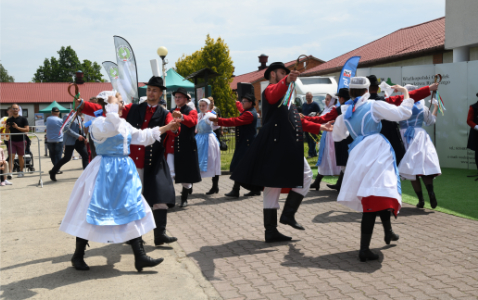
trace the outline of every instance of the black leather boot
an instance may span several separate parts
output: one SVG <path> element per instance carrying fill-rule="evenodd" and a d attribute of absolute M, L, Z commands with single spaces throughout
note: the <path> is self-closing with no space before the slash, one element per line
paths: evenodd
<path fill-rule="evenodd" d="M 274 242 L 289 241 L 293 239 L 280 233 L 277 229 L 277 210 L 275 209 L 263 209 L 264 218 L 265 236 L 265 240 L 267 243 Z"/>
<path fill-rule="evenodd" d="M 187 200 L 190 193 L 189 190 L 191 190 L 184 187 L 182 188 L 181 197 L 181 202 L 180 207 L 186 207 L 188 204 Z"/>
<path fill-rule="evenodd" d="M 137 238 L 133 239 L 130 242 L 130 243 L 132 247 L 135 259 L 135 268 L 136 268 L 138 272 L 140 272 L 146 267 L 152 267 L 156 266 L 165 260 L 163 258 L 155 259 L 152 258 L 146 255 L 143 245 L 141 236 Z"/>
<path fill-rule="evenodd" d="M 205 194 L 208 195 L 214 194 L 219 192 L 218 181 L 219 183 L 219 175 L 215 175 L 217 176 L 212 177 L 212 181 L 213 185 L 211 189 Z"/>
<path fill-rule="evenodd" d="M 85 263 L 84 258 L 85 250 L 87 245 L 89 246 L 87 240 L 77 237 L 76 238 L 76 248 L 73 256 L 71 259 L 72 266 L 77 270 L 82 270 L 82 271 L 90 269 L 88 265 Z"/>
<path fill-rule="evenodd" d="M 365 262 L 368 260 L 378 260 L 379 256 L 371 251 L 369 248 L 372 236 L 372 234 L 361 234 L 361 241 L 360 245 L 359 258 L 361 262 Z"/>
<path fill-rule="evenodd" d="M 225 196 L 238 198 L 241 195 L 239 194 L 240 188 L 240 184 L 236 182 L 234 182 L 234 185 L 232 191 L 226 194 L 225 195 Z"/>
<path fill-rule="evenodd" d="M 293 191 L 290 191 L 286 199 L 284 207 L 282 214 L 280 218 L 280 223 L 287 225 L 289 225 L 296 229 L 302 230 L 306 229 L 300 225 L 295 219 L 295 214 L 297 211 L 301 203 L 304 196 Z"/>
<path fill-rule="evenodd" d="M 56 172 L 52 172 L 52 170 L 49 171 L 50 179 L 53 181 L 57 181 L 56 176 L 57 173 Z"/>
<path fill-rule="evenodd" d="M 324 176 L 319 174 L 318 174 L 314 182 L 310 185 L 310 189 L 314 189 L 315 188 L 317 192 L 320 188 L 320 185 L 321 181 Z"/>
<path fill-rule="evenodd" d="M 261 192 L 259 191 L 255 191 L 251 190 L 251 191 L 243 195 L 247 197 L 256 196 L 260 196 L 261 194 Z"/>
<path fill-rule="evenodd" d="M 418 208 L 424 208 L 425 203 L 424 200 L 423 193 L 421 192 L 416 192 L 419 202 L 418 203 L 416 206 Z"/>
<path fill-rule="evenodd" d="M 389 245 L 391 241 L 398 241 L 399 239 L 399 235 L 394 233 L 392 229 L 390 217 L 390 211 L 386 210 L 384 211 L 380 211 L 379 213 L 382 223 L 384 230 L 384 240 L 387 245 Z"/>
<path fill-rule="evenodd" d="M 428 184 L 430 185 L 426 185 L 426 189 L 427 189 L 430 201 L 430 204 L 433 209 L 437 207 L 437 200 L 435 195 L 434 190 L 433 184 Z"/>
<path fill-rule="evenodd" d="M 336 191 L 340 192 L 341 187 L 344 175 L 343 171 L 341 171 L 338 179 L 335 185 L 333 185 L 327 184 L 327 186 L 331 189 L 338 190 Z"/>
<path fill-rule="evenodd" d="M 163 245 L 161 244 L 176 242 L 178 238 L 174 237 L 170 237 L 166 234 L 167 216 L 167 210 L 165 209 L 156 209 L 158 210 L 153 210 L 153 215 L 155 220 L 156 226 L 154 230 L 154 242 L 156 246 Z"/>

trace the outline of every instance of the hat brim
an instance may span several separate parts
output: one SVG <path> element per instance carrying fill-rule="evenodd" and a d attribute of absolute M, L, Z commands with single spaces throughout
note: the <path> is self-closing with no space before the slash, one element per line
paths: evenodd
<path fill-rule="evenodd" d="M 185 96 L 190 100 L 191 100 L 191 97 L 188 95 L 178 91 L 176 91 L 171 94 L 173 95 L 174 97 L 176 93 L 179 93 Z"/>
<path fill-rule="evenodd" d="M 167 89 L 165 86 L 161 85 L 152 84 L 144 83 L 144 84 L 148 86 L 152 86 L 159 87 L 162 91 L 163 89 L 163 91 Z"/>
<path fill-rule="evenodd" d="M 283 66 L 273 66 L 271 67 L 270 67 L 265 71 L 264 76 L 267 80 L 270 80 L 270 73 L 278 69 L 283 69 L 285 70 L 287 75 L 290 73 L 290 70 L 287 68 Z"/>

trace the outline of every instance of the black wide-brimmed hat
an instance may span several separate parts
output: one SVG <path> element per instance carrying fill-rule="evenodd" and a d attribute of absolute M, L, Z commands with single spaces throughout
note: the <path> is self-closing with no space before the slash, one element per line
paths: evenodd
<path fill-rule="evenodd" d="M 162 90 L 166 90 L 166 88 L 163 83 L 163 79 L 161 77 L 157 76 L 152 76 L 148 82 L 149 83 L 144 83 L 149 86 L 154 86 L 158 87 Z"/>
<path fill-rule="evenodd" d="M 376 76 L 375 75 L 371 75 L 366 77 L 369 79 L 371 87 L 372 86 L 377 86 L 381 84 L 378 81 Z"/>
<path fill-rule="evenodd" d="M 189 101 L 191 98 L 186 89 L 182 87 L 179 87 L 176 91 L 171 94 L 173 95 L 174 97 L 176 93 L 179 93 L 185 95 L 187 99 L 188 97 Z"/>
<path fill-rule="evenodd" d="M 348 100 L 350 99 L 349 90 L 346 88 L 341 88 L 337 94 L 335 95 L 338 97 L 342 97 L 346 99 L 344 100 Z"/>
<path fill-rule="evenodd" d="M 264 74 L 264 77 L 268 80 L 270 80 L 270 73 L 275 70 L 279 69 L 283 69 L 287 72 L 285 73 L 288 74 L 290 73 L 290 70 L 281 62 L 275 62 L 271 64 L 270 65 L 266 70 Z"/>
<path fill-rule="evenodd" d="M 253 94 L 249 93 L 246 94 L 241 97 L 244 98 L 252 102 L 254 106 L 255 104 L 255 96 Z"/>
<path fill-rule="evenodd" d="M 59 108 L 57 107 L 53 107 L 51 111 L 54 112 L 60 112 Z"/>

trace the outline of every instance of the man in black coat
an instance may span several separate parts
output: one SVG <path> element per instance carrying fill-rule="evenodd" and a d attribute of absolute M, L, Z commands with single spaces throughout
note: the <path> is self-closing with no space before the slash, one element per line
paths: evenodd
<path fill-rule="evenodd" d="M 281 190 L 285 188 L 289 190 L 282 214 L 279 222 L 300 230 L 305 230 L 295 219 L 295 215 L 304 197 L 307 193 L 312 179 L 312 172 L 304 156 L 303 126 L 308 122 L 302 122 L 295 105 L 281 104 L 290 84 L 296 80 L 300 72 L 287 69 L 283 63 L 277 62 L 271 64 L 265 72 L 263 76 L 271 82 L 262 95 L 262 104 L 263 126 L 253 143 L 244 155 L 241 161 L 232 174 L 231 179 L 238 182 L 244 187 L 250 189 L 264 188 L 264 207 L 263 212 L 264 216 L 265 238 L 266 242 L 289 241 L 293 238 L 281 234 L 277 229 L 277 211 L 280 207 L 278 202 Z"/>
<path fill-rule="evenodd" d="M 176 108 L 171 110 L 174 119 L 180 119 L 181 123 L 180 132 L 178 136 L 168 138 L 166 142 L 166 146 L 169 150 L 174 148 L 174 154 L 168 153 L 167 161 L 176 183 L 181 183 L 183 187 L 181 195 L 181 203 L 180 207 L 187 207 L 187 203 L 188 195 L 192 193 L 192 184 L 201 181 L 196 140 L 195 137 L 195 130 L 198 120 L 197 111 L 187 105 L 190 98 L 185 88 L 180 87 L 176 91 L 172 93 L 175 98 Z"/>
<path fill-rule="evenodd" d="M 231 127 L 235 126 L 236 145 L 233 157 L 230 166 L 230 171 L 232 174 L 239 164 L 246 151 L 254 140 L 257 134 L 257 122 L 258 116 L 255 107 L 255 97 L 251 94 L 243 95 L 242 102 L 236 101 L 236 105 L 240 113 L 240 117 L 228 118 L 222 118 L 218 117 L 209 119 L 214 122 L 215 122 L 220 126 Z M 238 182 L 234 182 L 233 190 L 224 196 L 239 198 L 240 185 Z M 251 196 L 260 195 L 260 191 L 251 191 L 243 196 Z"/>

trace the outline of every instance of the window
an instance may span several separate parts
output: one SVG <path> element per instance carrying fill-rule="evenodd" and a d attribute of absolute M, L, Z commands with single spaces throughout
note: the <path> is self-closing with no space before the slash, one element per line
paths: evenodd
<path fill-rule="evenodd" d="M 22 108 L 22 116 L 26 118 L 28 118 L 28 109 L 26 109 Z"/>
<path fill-rule="evenodd" d="M 330 84 L 332 83 L 330 79 L 330 78 L 325 77 L 317 78 L 310 78 L 304 77 L 306 78 L 301 77 L 300 79 L 303 85 L 320 84 Z"/>

